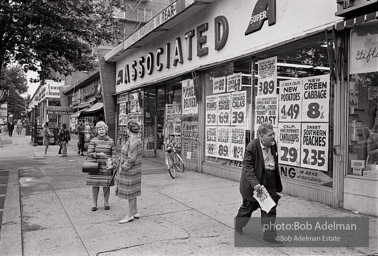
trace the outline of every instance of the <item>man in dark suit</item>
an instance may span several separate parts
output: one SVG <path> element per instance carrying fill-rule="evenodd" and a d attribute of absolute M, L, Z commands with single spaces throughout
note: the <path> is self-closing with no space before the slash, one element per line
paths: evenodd
<path fill-rule="evenodd" d="M 278 161 L 277 146 L 275 142 L 275 136 L 272 124 L 270 123 L 263 123 L 258 128 L 258 137 L 246 146 L 240 183 L 240 192 L 242 196 L 243 202 L 236 217 L 235 226 L 236 235 L 243 235 L 243 228 L 248 222 L 253 212 L 260 207 L 258 202 L 253 196 L 254 191 L 261 195 L 262 191 L 262 187 L 263 185 L 277 204 L 267 213 L 261 209 L 261 224 L 269 224 L 263 226 L 268 226 L 273 228 L 266 230 L 264 228 L 263 240 L 273 245 L 281 246 L 282 242 L 276 240 L 277 234 L 274 225 L 268 225 L 271 223 L 275 224 L 276 212 L 276 208 L 280 197 L 276 192 L 281 192 L 283 188 L 279 172 Z"/>

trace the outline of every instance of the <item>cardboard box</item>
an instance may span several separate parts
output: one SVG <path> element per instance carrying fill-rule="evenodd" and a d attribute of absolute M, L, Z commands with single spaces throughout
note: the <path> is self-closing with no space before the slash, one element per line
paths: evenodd
<path fill-rule="evenodd" d="M 365 160 L 351 160 L 351 168 L 365 168 Z"/>
<path fill-rule="evenodd" d="M 353 175 L 362 176 L 363 174 L 363 168 L 353 168 Z"/>

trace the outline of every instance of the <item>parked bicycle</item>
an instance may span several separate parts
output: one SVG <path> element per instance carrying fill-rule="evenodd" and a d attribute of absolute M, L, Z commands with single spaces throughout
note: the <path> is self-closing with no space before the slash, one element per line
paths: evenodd
<path fill-rule="evenodd" d="M 182 159 L 180 156 L 176 151 L 175 147 L 171 144 L 167 144 L 165 148 L 165 159 L 166 165 L 168 169 L 170 175 L 172 179 L 175 179 L 176 177 L 176 171 L 179 172 L 183 172 L 185 171 L 185 167 Z"/>

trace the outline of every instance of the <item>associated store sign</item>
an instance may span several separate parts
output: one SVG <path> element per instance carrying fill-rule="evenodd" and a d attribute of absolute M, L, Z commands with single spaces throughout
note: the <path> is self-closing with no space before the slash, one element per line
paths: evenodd
<path fill-rule="evenodd" d="M 171 42 L 166 43 L 165 46 L 159 47 L 153 52 L 149 52 L 146 56 L 142 56 L 126 64 L 123 69 L 120 69 L 117 74 L 116 86 L 117 85 L 125 83 L 126 85 L 138 79 L 142 79 L 147 75 L 152 75 L 155 70 L 159 72 L 163 70 L 163 68 L 168 69 L 179 65 L 183 65 L 185 61 L 191 61 L 193 58 L 193 47 L 196 47 L 197 51 L 197 57 L 200 58 L 209 55 L 209 47 L 205 45 L 209 42 L 206 33 L 210 28 L 207 22 L 198 26 L 194 29 L 189 30 L 181 36 L 175 38 L 173 45 L 173 53 L 171 47 Z M 214 43 L 214 48 L 217 52 L 223 49 L 227 42 L 229 33 L 229 25 L 225 16 L 218 16 L 214 18 L 214 24 L 215 38 L 213 39 Z M 182 53 L 184 52 L 183 47 L 186 47 L 186 56 Z M 186 40 L 186 44 L 182 42 Z"/>
<path fill-rule="evenodd" d="M 245 33 L 245 35 L 247 35 L 257 31 L 261 29 L 266 19 L 267 20 L 270 27 L 276 23 L 276 0 L 258 0 L 256 4 L 252 13 L 248 27 Z"/>

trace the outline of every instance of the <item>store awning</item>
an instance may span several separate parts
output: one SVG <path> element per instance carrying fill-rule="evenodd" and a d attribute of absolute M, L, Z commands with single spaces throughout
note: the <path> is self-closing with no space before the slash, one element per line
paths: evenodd
<path fill-rule="evenodd" d="M 100 110 L 101 112 L 103 108 L 103 104 L 102 102 L 98 102 L 96 103 L 89 108 L 84 111 L 81 111 L 80 115 L 78 116 L 81 117 L 86 116 L 90 116 L 94 114 L 97 114 Z"/>
<path fill-rule="evenodd" d="M 369 21 L 378 19 L 378 12 L 374 12 L 368 14 L 356 17 L 351 19 L 345 20 L 340 22 L 335 25 L 335 29 L 339 31 L 344 29 L 345 28 L 351 28 L 355 26 Z"/>
<path fill-rule="evenodd" d="M 83 109 L 72 114 L 71 113 L 71 118 L 78 118 L 79 117 L 81 112 L 86 110 L 89 108 L 84 108 L 86 109 Z"/>

